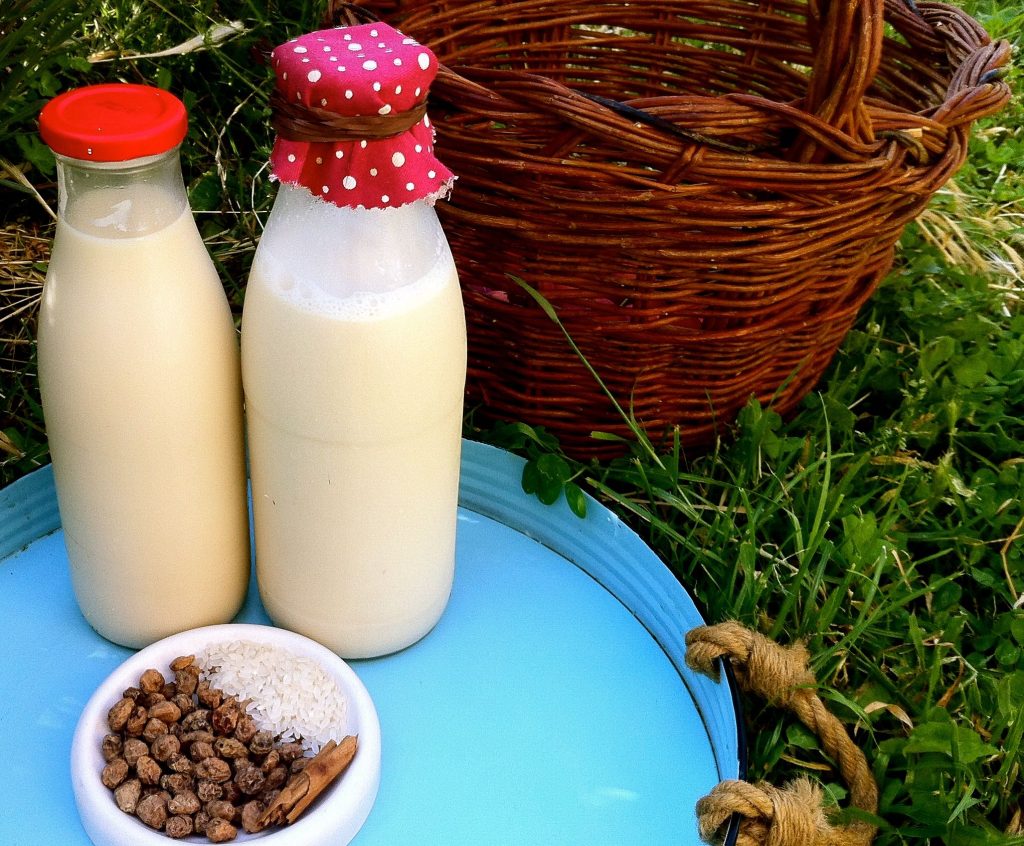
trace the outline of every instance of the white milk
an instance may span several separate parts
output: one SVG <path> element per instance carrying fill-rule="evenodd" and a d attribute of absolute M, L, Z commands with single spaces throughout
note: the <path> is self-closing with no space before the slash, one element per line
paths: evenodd
<path fill-rule="evenodd" d="M 118 190 L 119 202 L 111 203 L 109 188 L 76 198 L 58 225 L 39 321 L 39 367 L 43 404 L 75 594 L 84 615 L 97 631 L 115 642 L 135 648 L 186 628 L 227 621 L 240 609 L 248 582 L 249 552 L 238 349 L 229 309 L 219 279 L 188 209 L 158 185 L 138 184 Z M 174 209 L 168 226 L 133 238 L 130 230 L 152 226 L 166 209 Z"/>
<path fill-rule="evenodd" d="M 312 637 L 345 657 L 356 658 L 390 653 L 418 640 L 435 625 L 447 602 L 453 578 L 462 406 L 466 360 L 465 318 L 455 267 L 432 208 L 423 202 L 389 210 L 340 209 L 313 199 L 304 189 L 283 184 L 249 278 L 243 318 L 242 358 L 253 491 L 257 578 L 263 603 L 274 622 Z"/>

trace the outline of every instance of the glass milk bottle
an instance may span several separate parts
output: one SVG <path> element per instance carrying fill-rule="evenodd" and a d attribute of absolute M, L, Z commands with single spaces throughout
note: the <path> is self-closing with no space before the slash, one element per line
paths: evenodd
<path fill-rule="evenodd" d="M 110 83 L 68 91 L 46 104 L 39 118 L 42 137 L 58 156 L 59 216 L 39 317 L 38 358 L 43 407 L 75 597 L 86 619 L 105 638 L 136 649 L 177 631 L 231 620 L 243 602 L 249 575 L 249 542 L 238 343 L 225 293 L 189 209 L 177 151 L 188 127 L 185 107 L 171 93 L 145 86 Z"/>
<path fill-rule="evenodd" d="M 242 359 L 253 492 L 257 580 L 264 605 L 275 623 L 316 639 L 346 658 L 370 657 L 400 650 L 424 636 L 443 614 L 453 581 L 466 344 L 465 316 L 454 262 L 432 204 L 449 190 L 453 175 L 433 157 L 433 133 L 423 105 L 438 64 L 430 51 L 382 23 L 316 31 L 277 47 L 271 60 L 275 70 L 273 175 L 281 184 L 254 259 L 243 312 Z"/>

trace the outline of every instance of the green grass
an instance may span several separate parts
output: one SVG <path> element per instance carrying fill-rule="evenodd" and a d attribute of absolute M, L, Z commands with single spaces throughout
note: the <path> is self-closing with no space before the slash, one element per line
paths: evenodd
<path fill-rule="evenodd" d="M 584 508 L 580 491 L 592 493 L 630 521 L 692 591 L 712 621 L 736 618 L 782 641 L 806 639 L 825 701 L 849 724 L 881 783 L 882 844 L 1024 844 L 1024 743 L 1024 315 L 1024 180 L 1024 107 L 1018 98 L 1005 112 L 977 127 L 968 164 L 904 236 L 896 267 L 860 316 L 822 383 L 788 421 L 753 403 L 742 412 L 733 436 L 706 455 L 654 450 L 639 439 L 621 460 L 580 464 L 567 458 L 547 433 L 519 424 L 481 430 L 468 423 L 468 434 L 516 449 L 530 458 L 524 485 L 547 502 L 565 493 L 576 510 Z M 0 79 L 0 194 L 5 208 L 0 251 L 0 485 L 47 460 L 32 352 L 34 304 L 40 290 L 50 223 L 44 206 L 55 207 L 52 158 L 34 135 L 34 116 L 48 97 L 71 85 L 114 79 L 153 82 L 183 94 L 193 116 L 184 165 L 194 208 L 236 311 L 240 309 L 246 271 L 272 194 L 264 167 L 269 151 L 266 71 L 253 55 L 316 23 L 316 4 L 65 2 L 14 3 L 29 15 L 22 27 L 7 15 L 0 59 L 15 71 Z M 812 776 L 841 807 L 846 794 L 834 766 L 808 731 L 766 705 L 749 701 L 752 777 L 780 784 L 798 773 Z M 993 33 L 1023 43 L 1024 11 L 1019 4 L 975 0 L 967 5 Z M 200 49 L 151 59 L 128 56 L 168 50 L 235 20 L 243 31 Z"/>

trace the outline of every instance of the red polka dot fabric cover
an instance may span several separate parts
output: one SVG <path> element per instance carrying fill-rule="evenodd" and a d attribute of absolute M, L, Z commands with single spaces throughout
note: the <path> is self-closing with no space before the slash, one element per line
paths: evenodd
<path fill-rule="evenodd" d="M 278 92 L 290 102 L 349 116 L 389 115 L 408 111 L 424 101 L 439 64 L 429 49 L 384 23 L 375 23 L 315 31 L 279 45 L 271 54 Z M 390 138 L 309 143 L 276 137 L 271 157 L 272 177 L 288 183 L 301 185 L 325 201 L 341 207 L 396 208 L 423 198 L 433 200 L 448 194 L 455 176 L 433 156 L 434 131 L 426 115 L 410 129 Z"/>

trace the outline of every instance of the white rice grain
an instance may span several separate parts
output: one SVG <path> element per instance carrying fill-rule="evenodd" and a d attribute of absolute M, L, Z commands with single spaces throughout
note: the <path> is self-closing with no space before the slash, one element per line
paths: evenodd
<path fill-rule="evenodd" d="M 345 735 L 346 702 L 336 682 L 315 661 L 292 653 L 280 647 L 248 641 L 232 641 L 211 645 L 195 656 L 203 677 L 211 686 L 248 704 L 245 709 L 253 718 L 258 729 L 270 732 L 282 742 L 300 742 L 307 754 L 315 755 L 329 740 L 341 741 Z"/>

